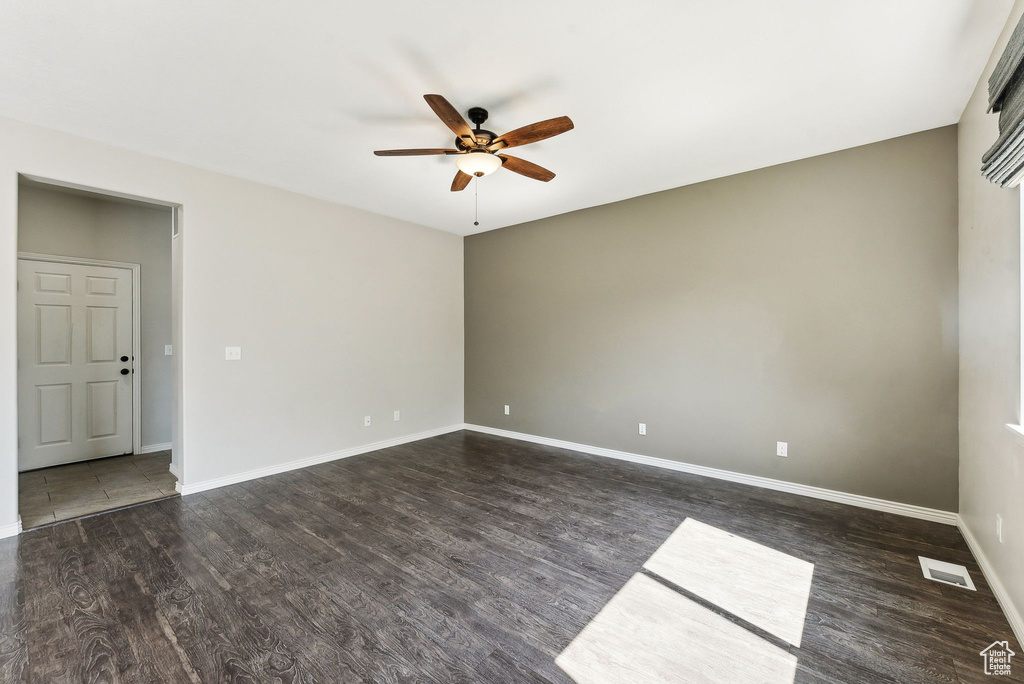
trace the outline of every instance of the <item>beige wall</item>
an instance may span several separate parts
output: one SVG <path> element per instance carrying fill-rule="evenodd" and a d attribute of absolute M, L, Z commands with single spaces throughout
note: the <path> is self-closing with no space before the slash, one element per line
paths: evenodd
<path fill-rule="evenodd" d="M 1018 630 L 1024 628 L 1019 618 L 1024 607 L 1024 448 L 1004 426 L 1008 423 L 1020 423 L 1021 361 L 1020 189 L 1004 189 L 987 182 L 980 174 L 981 156 L 997 138 L 997 115 L 987 113 L 987 79 L 1024 10 L 1024 2 L 1018 1 L 958 125 L 959 141 L 960 230 L 959 235 L 960 273 L 960 513 L 1014 603 Z M 997 513 L 1004 518 L 1004 540 L 1000 544 L 995 535 Z"/>
<path fill-rule="evenodd" d="M 465 242 L 466 342 L 466 422 L 474 423 L 947 510 L 957 508 L 957 167 L 955 127 L 948 127 L 468 237 Z M 789 458 L 774 455 L 777 440 L 789 441 Z M 638 436 L 637 422 L 647 422 L 648 436 Z"/>
<path fill-rule="evenodd" d="M 171 244 L 171 210 L 104 200 L 23 184 L 19 189 L 18 245 L 19 251 L 117 261 L 140 264 L 141 289 L 142 413 L 142 447 L 170 443 L 174 393 L 172 357 L 164 355 L 164 346 L 172 343 Z"/>
<path fill-rule="evenodd" d="M 182 309 L 173 362 L 181 381 L 180 408 L 173 438 L 187 484 L 208 482 L 461 423 L 463 418 L 463 244 L 458 236 L 26 124 L 0 118 L 0 528 L 17 520 L 16 342 L 15 337 L 18 173 L 180 204 L 184 218 L 172 259 Z M 224 346 L 242 346 L 242 362 L 224 361 Z M 362 427 L 367 413 L 375 418 L 371 428 Z M 394 409 L 402 410 L 401 422 L 390 420 Z"/>

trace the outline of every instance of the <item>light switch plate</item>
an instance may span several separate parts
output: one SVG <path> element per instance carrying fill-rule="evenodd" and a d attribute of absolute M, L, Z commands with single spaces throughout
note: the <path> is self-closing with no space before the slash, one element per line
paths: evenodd
<path fill-rule="evenodd" d="M 164 353 L 167 357 L 172 355 L 172 345 L 165 345 L 165 349 Z"/>
<path fill-rule="evenodd" d="M 241 360 L 241 347 L 225 347 L 225 360 Z"/>
<path fill-rule="evenodd" d="M 510 406 L 508 405 L 504 405 L 504 415 L 510 415 Z"/>
<path fill-rule="evenodd" d="M 364 416 L 364 426 L 366 427 L 370 427 L 371 425 L 371 416 L 367 415 L 368 416 Z"/>
<path fill-rule="evenodd" d="M 400 413 L 399 409 L 394 411 L 393 420 L 396 422 L 400 421 Z"/>

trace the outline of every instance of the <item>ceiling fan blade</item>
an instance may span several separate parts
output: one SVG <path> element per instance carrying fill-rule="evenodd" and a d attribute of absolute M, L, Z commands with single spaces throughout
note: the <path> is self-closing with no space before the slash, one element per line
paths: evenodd
<path fill-rule="evenodd" d="M 467 139 L 475 144 L 476 139 L 469 125 L 463 117 L 443 96 L 435 94 L 427 94 L 423 97 L 434 112 L 458 137 Z"/>
<path fill-rule="evenodd" d="M 487 147 L 491 151 L 529 144 L 535 142 L 555 136 L 573 129 L 574 125 L 570 118 L 566 116 L 562 116 L 532 124 L 512 131 L 499 137 Z"/>
<path fill-rule="evenodd" d="M 410 156 L 433 155 L 446 155 L 459 154 L 459 151 L 454 149 L 428 148 L 420 149 L 404 149 L 382 150 L 373 151 L 376 156 Z"/>
<path fill-rule="evenodd" d="M 460 191 L 466 188 L 473 177 L 458 170 L 450 188 L 452 192 Z"/>
<path fill-rule="evenodd" d="M 551 180 L 555 177 L 554 173 L 540 166 L 528 161 L 518 158 L 506 155 L 496 155 L 503 160 L 503 168 L 536 180 L 547 182 Z"/>

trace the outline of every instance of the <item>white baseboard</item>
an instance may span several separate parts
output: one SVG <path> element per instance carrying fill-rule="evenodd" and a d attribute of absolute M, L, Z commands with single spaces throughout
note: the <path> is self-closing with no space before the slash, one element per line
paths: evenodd
<path fill-rule="evenodd" d="M 138 453 L 143 454 L 169 450 L 173 447 L 169 441 L 168 443 L 164 443 L 141 446 Z"/>
<path fill-rule="evenodd" d="M 169 465 L 169 472 L 174 475 L 177 479 L 181 480 L 181 474 L 179 469 L 177 465 L 172 461 Z"/>
<path fill-rule="evenodd" d="M 957 514 L 957 524 L 973 555 L 981 569 L 998 602 L 1004 613 L 1019 644 L 1024 644 L 1024 620 L 1021 613 L 1014 604 L 979 543 L 962 517 Z"/>
<path fill-rule="evenodd" d="M 4 525 L 0 525 L 0 539 L 19 535 L 22 531 L 22 522 L 19 514 L 17 521 L 15 522 Z"/>
<path fill-rule="evenodd" d="M 958 517 L 955 512 L 945 511 L 784 481 L 638 454 L 483 426 L 466 424 L 465 429 L 483 433 L 637 463 L 770 489 L 845 504 L 956 526 Z"/>
<path fill-rule="evenodd" d="M 465 427 L 461 423 L 423 432 L 368 444 L 321 455 L 301 459 L 214 479 L 193 483 L 184 484 L 179 481 L 176 485 L 177 491 L 185 496 L 203 491 L 284 472 L 366 453 L 461 430 Z"/>

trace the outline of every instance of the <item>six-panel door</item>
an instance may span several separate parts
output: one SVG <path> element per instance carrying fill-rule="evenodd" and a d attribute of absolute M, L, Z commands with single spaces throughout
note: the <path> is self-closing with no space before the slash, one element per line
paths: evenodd
<path fill-rule="evenodd" d="M 129 269 L 19 259 L 18 285 L 19 429 L 19 467 L 21 471 L 59 464 L 132 452 L 132 275 Z"/>

